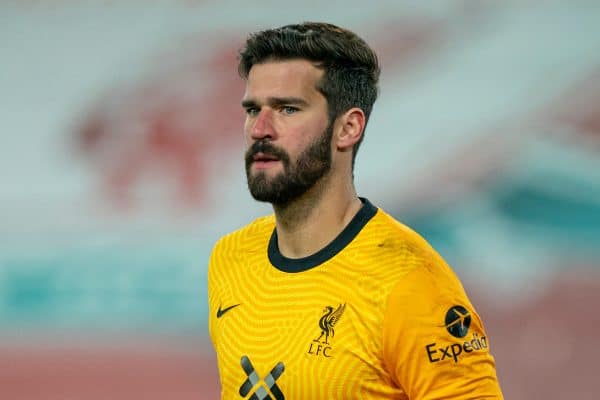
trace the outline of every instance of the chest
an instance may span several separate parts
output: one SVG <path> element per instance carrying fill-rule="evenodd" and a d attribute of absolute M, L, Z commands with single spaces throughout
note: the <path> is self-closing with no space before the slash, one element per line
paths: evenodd
<path fill-rule="evenodd" d="M 381 361 L 381 325 L 382 311 L 375 292 L 368 292 L 371 284 L 359 278 L 324 270 L 310 274 L 286 276 L 271 272 L 249 271 L 245 279 L 232 280 L 221 303 L 214 314 L 215 340 L 224 398 L 245 398 L 254 394 L 258 396 L 269 394 L 276 400 L 278 391 L 288 398 L 355 398 L 357 393 L 386 392 L 386 373 Z M 363 398 L 379 398 L 372 396 Z"/>

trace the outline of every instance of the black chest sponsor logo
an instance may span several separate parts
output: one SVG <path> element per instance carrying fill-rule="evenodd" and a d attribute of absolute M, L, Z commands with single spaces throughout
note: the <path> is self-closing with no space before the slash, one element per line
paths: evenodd
<path fill-rule="evenodd" d="M 430 363 L 435 363 L 446 360 L 453 360 L 456 364 L 459 360 L 461 355 L 467 354 L 476 351 L 484 351 L 488 349 L 487 337 L 481 336 L 474 332 L 471 337 L 460 342 L 444 343 L 433 342 L 426 345 L 425 350 Z M 445 317 L 445 329 L 453 336 L 460 339 L 465 338 L 468 334 L 471 321 L 471 313 L 464 307 L 459 305 L 455 305 L 448 310 Z"/>
<path fill-rule="evenodd" d="M 346 304 L 344 303 L 335 308 L 327 305 L 323 311 L 323 314 L 318 323 L 320 330 L 319 336 L 312 341 L 309 346 L 308 353 L 315 356 L 332 357 L 332 347 L 330 344 L 330 340 L 334 337 L 335 333 L 334 328 L 341 318 L 345 310 Z"/>
<path fill-rule="evenodd" d="M 261 378 L 259 374 L 257 373 L 248 356 L 242 356 L 240 363 L 242 368 L 246 374 L 247 378 L 242 384 L 239 389 L 239 394 L 244 398 L 249 395 L 248 399 L 253 400 L 283 400 L 286 398 L 275 381 L 283 374 L 285 367 L 283 362 L 278 362 L 264 378 Z"/>

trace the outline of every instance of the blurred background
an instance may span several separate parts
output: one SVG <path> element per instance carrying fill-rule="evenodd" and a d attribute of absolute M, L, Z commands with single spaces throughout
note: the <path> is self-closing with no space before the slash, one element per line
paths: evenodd
<path fill-rule="evenodd" d="M 133 1 L 0 1 L 0 399 L 216 399 L 220 394 L 215 359 L 207 333 L 206 269 L 209 251 L 219 236 L 271 211 L 247 195 L 242 159 L 243 85 L 236 72 L 236 54 L 248 32 L 306 20 L 324 20 L 355 30 L 378 50 L 383 65 L 381 92 L 357 159 L 357 191 L 425 236 L 457 271 L 485 323 L 506 399 L 598 399 L 600 272 L 600 1 L 379 1 L 366 4 L 361 1 Z"/>

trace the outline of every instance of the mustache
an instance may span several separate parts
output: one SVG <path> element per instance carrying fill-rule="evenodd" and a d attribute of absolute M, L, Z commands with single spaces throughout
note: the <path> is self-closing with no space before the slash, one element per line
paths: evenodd
<path fill-rule="evenodd" d="M 245 161 L 247 168 L 252 163 L 255 155 L 259 153 L 275 157 L 282 161 L 286 165 L 289 161 L 289 156 L 284 150 L 277 147 L 273 145 L 267 140 L 260 140 L 253 143 L 251 147 L 246 151 L 245 156 Z"/>

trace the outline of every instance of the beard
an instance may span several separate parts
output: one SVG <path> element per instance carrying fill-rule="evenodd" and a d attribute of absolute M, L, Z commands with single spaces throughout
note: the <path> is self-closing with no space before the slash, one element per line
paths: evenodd
<path fill-rule="evenodd" d="M 248 187 L 251 194 L 256 201 L 268 202 L 274 205 L 284 205 L 301 196 L 314 186 L 320 179 L 328 173 L 331 168 L 332 157 L 331 152 L 331 143 L 333 131 L 333 123 L 330 123 L 321 136 L 300 153 L 296 162 L 292 164 L 289 155 L 284 150 L 274 146 L 267 140 L 261 140 L 254 143 L 247 151 L 245 157 L 245 163 Z M 266 172 L 259 172 L 252 176 L 251 168 L 254 155 L 260 152 L 276 157 L 283 164 L 283 171 L 272 178 L 268 178 Z"/>

